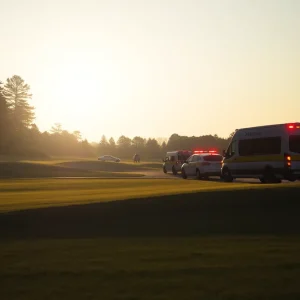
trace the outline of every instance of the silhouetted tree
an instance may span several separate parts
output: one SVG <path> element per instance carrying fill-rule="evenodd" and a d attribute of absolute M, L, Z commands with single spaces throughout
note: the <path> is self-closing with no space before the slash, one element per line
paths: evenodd
<path fill-rule="evenodd" d="M 75 139 L 79 142 L 83 140 L 82 139 L 81 132 L 77 130 L 73 132 L 73 135 L 77 138 Z"/>
<path fill-rule="evenodd" d="M 63 130 L 62 127 L 61 123 L 55 123 L 51 128 L 51 133 L 56 134 L 61 134 Z"/>
<path fill-rule="evenodd" d="M 116 155 L 116 144 L 114 139 L 113 138 L 112 136 L 109 140 L 109 146 L 108 144 L 109 153 L 112 155 Z"/>
<path fill-rule="evenodd" d="M 161 157 L 164 158 L 166 154 L 167 150 L 167 145 L 165 141 L 161 144 Z"/>
<path fill-rule="evenodd" d="M 148 158 L 158 158 L 160 155 L 160 147 L 156 139 L 153 139 L 149 138 L 146 143 L 147 153 Z"/>
<path fill-rule="evenodd" d="M 108 150 L 109 146 L 109 145 L 105 136 L 106 135 L 103 135 L 100 141 L 99 146 L 99 154 L 102 155 L 108 154 L 106 153 L 109 149 Z"/>
<path fill-rule="evenodd" d="M 117 142 L 118 156 L 126 158 L 132 157 L 134 153 L 134 152 L 131 148 L 131 146 L 132 142 L 130 138 L 126 137 L 123 134 L 118 140 Z"/>
<path fill-rule="evenodd" d="M 2 83 L 0 81 L 0 153 L 5 153 L 8 141 L 10 127 L 9 120 L 8 109 L 6 100 L 2 93 L 3 91 Z"/>
<path fill-rule="evenodd" d="M 33 94 L 30 94 L 30 86 L 24 82 L 24 80 L 19 76 L 15 75 L 12 77 L 7 79 L 5 86 L 4 84 L 3 94 L 7 102 L 8 107 L 13 116 L 12 119 L 14 123 L 15 129 L 18 130 L 22 129 L 22 127 L 29 127 L 32 123 L 35 117 L 34 114 L 34 107 L 30 106 L 28 102 L 31 98 Z"/>

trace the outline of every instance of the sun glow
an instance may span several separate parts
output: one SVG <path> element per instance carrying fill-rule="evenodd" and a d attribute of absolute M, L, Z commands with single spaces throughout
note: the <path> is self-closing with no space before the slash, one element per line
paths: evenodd
<path fill-rule="evenodd" d="M 79 122 L 91 122 L 97 118 L 107 120 L 116 107 L 122 108 L 122 102 L 126 96 L 126 92 L 129 84 L 126 76 L 124 76 L 125 71 L 118 65 L 109 60 L 98 62 L 93 62 L 91 58 L 87 59 L 82 58 L 78 59 L 74 57 L 66 60 L 62 60 L 55 68 L 52 73 L 53 78 L 51 91 L 52 103 L 52 113 L 53 119 L 63 123 L 63 127 L 81 128 L 83 124 Z"/>

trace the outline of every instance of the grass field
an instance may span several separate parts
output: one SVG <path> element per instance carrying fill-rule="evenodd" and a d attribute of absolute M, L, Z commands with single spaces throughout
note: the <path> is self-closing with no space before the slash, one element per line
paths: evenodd
<path fill-rule="evenodd" d="M 118 177 L 122 178 L 126 177 L 139 177 L 144 176 L 139 173 L 140 169 L 124 168 L 115 168 L 112 163 L 110 168 L 109 164 L 105 167 L 101 167 L 101 165 L 96 162 L 91 163 L 93 164 L 83 162 L 77 167 L 73 164 L 77 164 L 73 161 L 70 166 L 65 166 L 60 163 L 56 164 L 53 164 L 48 161 L 44 163 L 34 162 L 4 162 L 0 163 L 0 178 L 32 178 L 65 177 Z M 85 165 L 90 164 L 90 168 L 84 167 L 80 167 Z"/>
<path fill-rule="evenodd" d="M 0 162 L 0 178 L 34 178 L 57 177 L 124 177 L 141 177 L 145 171 L 153 171 L 161 169 L 162 164 L 158 162 L 146 162 L 135 164 L 132 162 L 122 162 L 118 163 L 108 162 L 101 162 L 96 160 L 80 159 L 71 160 L 63 159 L 57 159 L 53 160 L 39 160 L 35 161 L 29 160 Z"/>
<path fill-rule="evenodd" d="M 118 299 L 130 300 L 139 299 L 175 300 L 180 299 L 230 300 L 245 299 L 274 300 L 285 299 L 300 300 L 300 217 L 300 183 L 267 185 L 248 183 L 227 183 L 211 181 L 121 178 L 109 179 L 49 179 L 45 178 L 19 179 L 14 177 L 30 177 L 34 173 L 38 178 L 50 173 L 61 177 L 68 172 L 75 174 L 109 174 L 113 177 L 137 175 L 132 173 L 132 168 L 155 169 L 150 166 L 135 166 L 131 163 L 103 165 L 83 160 L 75 162 L 57 161 L 53 163 L 28 162 L 29 168 L 24 168 L 25 163 L 13 163 L 13 176 L 9 177 L 10 168 L 0 170 L 8 179 L 0 179 L 0 281 L 1 299 L 35 300 Z"/>
<path fill-rule="evenodd" d="M 23 241 L 0 243 L 0 286 L 2 299 L 35 300 L 43 299 L 47 300 L 58 299 L 70 300 L 81 299 L 143 299 L 178 300 L 186 299 L 233 300 L 250 299 L 263 300 L 270 299 L 275 300 L 288 299 L 295 300 L 300 298 L 299 280 L 300 276 L 300 238 L 276 238 L 272 237 L 234 238 L 228 238 L 128 239 L 107 239 L 45 240 Z"/>
<path fill-rule="evenodd" d="M 179 180 L 175 181 L 166 179 L 113 179 L 115 180 L 107 179 L 22 179 L 18 180 L 4 180 L 0 181 L 0 212 L 52 206 L 60 206 L 101 202 L 125 199 L 185 193 L 191 193 L 201 191 L 212 191 L 244 189 L 250 189 L 283 188 L 287 186 L 286 184 L 276 185 L 267 185 L 240 183 L 230 184 L 221 182 L 205 181 L 189 181 Z M 298 186 L 297 184 L 288 184 L 289 187 Z"/>

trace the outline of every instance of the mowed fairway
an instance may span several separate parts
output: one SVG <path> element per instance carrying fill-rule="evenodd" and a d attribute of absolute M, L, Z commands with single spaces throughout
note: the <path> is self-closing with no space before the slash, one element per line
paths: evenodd
<path fill-rule="evenodd" d="M 63 179 L 15 179 L 13 180 L 4 180 L 0 181 L 0 212 L 46 207 L 55 206 L 61 206 L 92 203 L 135 198 L 187 193 L 191 193 L 205 191 L 216 191 L 246 189 L 267 189 L 274 188 L 278 189 L 286 187 L 287 184 L 276 185 L 268 185 L 240 183 L 228 184 L 228 183 L 209 181 L 197 181 L 193 180 L 189 181 L 180 180 L 158 179 Z M 298 186 L 298 183 L 288 185 L 289 187 Z"/>
<path fill-rule="evenodd" d="M 187 299 L 232 300 L 247 299 L 272 300 L 287 299 L 295 300 L 300 298 L 299 280 L 300 276 L 300 188 L 298 183 L 266 185 L 240 182 L 228 183 L 210 181 L 157 179 L 45 179 L 8 179 L 0 181 L 0 279 L 1 299 L 35 300 L 44 299 L 48 300 L 117 299 L 129 300 L 138 299 L 176 300 Z"/>
<path fill-rule="evenodd" d="M 195 300 L 203 299 L 216 300 L 235 300 L 248 299 L 263 300 L 267 299 L 278 300 L 285 299 L 298 300 L 300 296 L 299 280 L 300 276 L 300 238 L 276 238 L 272 237 L 242 238 L 243 237 L 210 238 L 122 239 L 37 240 L 0 243 L 0 279 L 1 299 L 36 300 L 43 299 L 47 300 L 120 299 L 128 300 L 139 299 L 180 300 L 184 299 Z"/>

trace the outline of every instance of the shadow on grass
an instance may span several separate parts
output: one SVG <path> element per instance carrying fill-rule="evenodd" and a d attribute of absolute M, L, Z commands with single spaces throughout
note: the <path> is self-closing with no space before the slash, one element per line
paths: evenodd
<path fill-rule="evenodd" d="M 106 177 L 114 176 L 114 172 L 98 172 L 99 170 L 92 169 L 90 170 L 78 168 L 71 168 L 60 166 L 35 163 L 19 162 L 0 162 L 0 178 L 37 178 L 60 177 Z M 140 176 L 142 175 L 132 174 L 117 174 L 116 172 L 116 177 L 133 177 Z"/>
<path fill-rule="evenodd" d="M 0 237 L 7 238 L 13 237 L 24 238 L 79 238 L 102 237 L 159 237 L 209 235 L 267 235 L 300 234 L 300 189 L 295 187 L 257 190 L 252 189 L 231 191 L 207 192 L 142 199 L 117 201 L 113 202 L 63 207 L 55 207 L 0 214 Z"/>
<path fill-rule="evenodd" d="M 153 163 L 153 164 L 149 163 L 141 164 L 131 164 L 120 162 L 118 163 L 112 162 L 90 161 L 73 161 L 69 162 L 64 162 L 56 165 L 60 166 L 85 170 L 99 171 L 116 172 L 127 172 L 146 171 L 150 169 L 148 168 L 158 168 L 158 164 Z M 160 169 L 162 165 L 163 164 L 160 164 Z"/>

